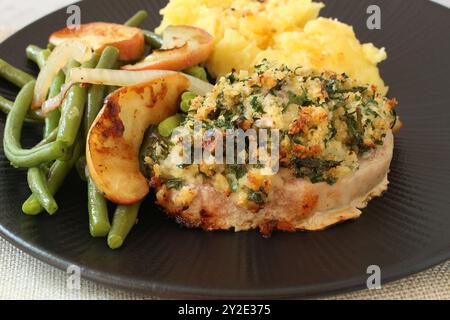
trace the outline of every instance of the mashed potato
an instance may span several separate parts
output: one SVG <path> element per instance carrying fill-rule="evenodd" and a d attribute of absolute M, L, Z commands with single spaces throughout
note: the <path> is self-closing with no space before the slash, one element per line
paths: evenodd
<path fill-rule="evenodd" d="M 161 26 L 155 31 L 160 32 L 169 25 L 192 25 L 205 29 L 215 37 L 215 49 L 207 64 L 209 72 L 216 77 L 229 73 L 232 69 L 241 70 L 249 70 L 265 58 L 292 66 L 302 65 L 321 70 L 329 70 L 339 73 L 344 72 L 362 84 L 375 84 L 381 93 L 386 94 L 387 88 L 380 76 L 377 64 L 386 59 L 386 52 L 382 49 L 378 49 L 372 44 L 361 44 L 356 37 L 352 27 L 336 20 L 317 17 L 324 4 L 306 0 L 267 0 L 263 1 L 249 0 L 173 0 L 161 11 L 163 18 Z"/>

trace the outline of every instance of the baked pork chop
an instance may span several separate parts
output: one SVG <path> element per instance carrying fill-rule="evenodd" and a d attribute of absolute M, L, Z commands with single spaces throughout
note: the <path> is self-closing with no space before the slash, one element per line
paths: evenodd
<path fill-rule="evenodd" d="M 219 80 L 211 93 L 203 97 L 199 96 L 190 101 L 189 112 L 180 128 L 192 133 L 192 146 L 198 136 L 202 137 L 202 148 L 209 151 L 211 157 L 191 164 L 183 162 L 186 150 L 186 140 L 175 134 L 170 138 L 165 138 L 152 131 L 149 135 L 153 141 L 142 155 L 152 185 L 156 190 L 158 204 L 171 216 L 184 225 L 209 230 L 246 230 L 258 228 L 264 235 L 270 235 L 273 230 L 293 231 L 298 230 L 320 230 L 341 221 L 359 217 L 362 209 L 372 197 L 379 196 L 387 189 L 388 182 L 387 177 L 394 147 L 392 131 L 401 124 L 394 113 L 395 100 L 390 100 L 378 93 L 375 86 L 361 86 L 344 74 L 317 72 L 304 68 L 290 69 L 283 65 L 275 65 L 265 61 L 254 68 L 254 73 L 234 72 Z M 260 162 L 248 163 L 252 153 L 248 139 L 245 145 L 245 164 L 216 162 L 217 146 L 225 150 L 225 143 L 218 143 L 218 136 L 212 133 L 220 132 L 224 138 L 236 129 L 246 131 L 277 130 L 278 135 L 270 134 L 268 140 L 277 140 L 278 147 L 276 157 L 279 167 L 278 171 L 268 172 L 266 165 Z M 258 146 L 255 153 L 262 154 L 262 147 Z"/>

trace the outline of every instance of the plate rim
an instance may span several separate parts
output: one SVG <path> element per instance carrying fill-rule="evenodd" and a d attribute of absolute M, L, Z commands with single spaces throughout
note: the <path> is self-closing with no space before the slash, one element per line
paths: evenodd
<path fill-rule="evenodd" d="M 331 282 L 300 286 L 273 288 L 265 290 L 257 289 L 228 289 L 214 288 L 204 289 L 192 286 L 166 285 L 153 281 L 140 281 L 131 279 L 127 277 L 119 277 L 96 271 L 91 268 L 81 266 L 81 274 L 82 278 L 113 288 L 135 293 L 150 295 L 155 294 L 163 298 L 183 298 L 190 297 L 214 299 L 221 298 L 258 298 L 267 299 L 312 298 L 325 297 L 337 294 L 343 294 L 360 290 L 367 289 L 363 284 L 364 275 L 357 275 L 349 278 Z M 397 265 L 385 267 L 382 278 L 382 285 L 411 276 L 450 260 L 450 251 L 433 253 L 427 252 L 420 262 L 409 264 L 409 269 L 401 268 Z M 65 272 L 71 264 L 69 260 L 54 254 L 49 254 L 44 250 L 25 241 L 6 230 L 0 224 L 0 236 L 18 249 L 46 264 Z M 404 260 L 400 265 L 406 264 L 410 261 Z"/>

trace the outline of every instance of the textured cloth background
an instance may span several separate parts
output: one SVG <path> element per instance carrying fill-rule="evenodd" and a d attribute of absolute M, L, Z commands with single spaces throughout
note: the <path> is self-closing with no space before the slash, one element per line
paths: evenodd
<path fill-rule="evenodd" d="M 0 299 L 130 299 L 156 299 L 156 297 L 142 295 L 114 289 L 86 280 L 81 281 L 80 290 L 68 290 L 67 285 L 67 273 L 52 267 L 26 254 L 14 247 L 0 237 Z M 384 285 L 381 290 L 367 290 L 329 297 L 326 299 L 443 299 L 450 300 L 450 261 L 440 265 L 426 271 L 398 281 Z"/>
<path fill-rule="evenodd" d="M 157 299 L 157 297 L 147 296 L 114 289 L 86 280 L 81 281 L 80 290 L 69 290 L 66 285 L 67 277 L 66 273 L 50 266 L 26 254 L 14 247 L 0 237 L 0 299 L 135 299 Z M 327 299 L 441 299 L 450 300 L 450 261 L 449 261 L 426 271 L 398 281 L 385 285 L 379 290 L 366 290 L 328 297 Z M 2 17 L 0 29 L 0 42 L 16 29 L 26 24 L 13 16 Z M 43 0 L 39 1 L 21 1 L 19 5 L 39 4 L 38 8 L 43 14 L 73 1 L 71 0 Z M 12 0 L 0 0 L 0 11 L 4 13 L 13 10 Z M 448 5 L 450 0 L 440 0 L 438 1 Z M 42 8 L 45 3 L 49 3 L 47 9 L 43 11 Z"/>

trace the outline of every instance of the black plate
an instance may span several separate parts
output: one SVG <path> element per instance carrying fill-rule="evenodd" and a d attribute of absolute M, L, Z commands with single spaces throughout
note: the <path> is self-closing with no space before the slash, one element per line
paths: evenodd
<path fill-rule="evenodd" d="M 264 239 L 256 232 L 221 232 L 209 233 L 181 228 L 155 207 L 153 197 L 147 200 L 141 212 L 139 223 L 122 249 L 117 251 L 108 250 L 104 239 L 93 239 L 89 237 L 85 187 L 74 174 L 58 195 L 61 211 L 53 217 L 44 214 L 38 217 L 26 217 L 21 212 L 21 205 L 29 193 L 24 172 L 12 169 L 0 150 L 0 234 L 19 248 L 50 264 L 64 269 L 71 264 L 80 265 L 84 277 L 113 286 L 165 296 L 214 297 L 310 297 L 366 287 L 368 265 L 379 265 L 385 282 L 409 275 L 450 258 L 450 97 L 449 89 L 450 55 L 450 10 L 427 1 L 374 0 L 360 1 L 329 1 L 322 15 L 335 17 L 354 26 L 360 40 L 388 48 L 389 60 L 381 65 L 382 75 L 391 88 L 390 95 L 398 98 L 400 102 L 398 109 L 405 126 L 396 137 L 396 147 L 390 175 L 391 186 L 383 198 L 372 201 L 361 218 L 318 233 L 277 233 L 270 239 Z M 23 29 L 0 46 L 0 57 L 28 71 L 35 72 L 34 66 L 25 59 L 24 50 L 28 43 L 45 45 L 47 37 L 52 31 L 65 26 L 66 10 L 60 10 Z M 99 0 L 80 2 L 83 22 L 98 20 L 122 22 L 139 9 L 146 8 L 152 15 L 144 27 L 153 28 L 160 22 L 158 11 L 166 1 L 135 0 Z M 366 27 L 366 8 L 371 4 L 379 4 L 382 14 L 382 31 L 369 31 Z M 29 127 L 23 136 L 26 144 L 35 142 L 40 130 Z M 0 81 L 1 94 L 12 98 L 16 90 L 5 82 Z M 4 119 L 1 115 L 0 128 L 3 132 Z"/>

